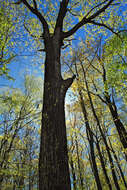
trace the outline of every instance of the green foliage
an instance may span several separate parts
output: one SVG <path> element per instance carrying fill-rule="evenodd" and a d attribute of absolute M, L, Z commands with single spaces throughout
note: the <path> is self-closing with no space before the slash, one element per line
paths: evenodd
<path fill-rule="evenodd" d="M 100 46 L 98 44 L 99 40 L 95 42 L 94 39 L 87 38 L 85 42 L 80 42 L 80 46 L 72 52 L 70 57 L 71 61 L 68 60 L 68 64 L 70 69 L 68 73 L 71 72 L 76 73 L 78 77 L 74 82 L 72 86 L 72 93 L 73 99 L 72 104 L 67 106 L 67 110 L 70 109 L 70 115 L 67 111 L 68 142 L 69 150 L 69 161 L 73 161 L 75 174 L 77 179 L 76 184 L 78 189 L 79 187 L 80 181 L 82 178 L 79 174 L 83 173 L 83 183 L 86 189 L 95 189 L 96 187 L 95 181 L 93 178 L 93 172 L 91 164 L 90 155 L 90 148 L 87 134 L 86 133 L 86 127 L 85 120 L 83 116 L 83 110 L 79 108 L 81 108 L 81 100 L 80 93 L 82 93 L 84 103 L 86 108 L 88 121 L 91 129 L 94 136 L 94 148 L 97 166 L 99 174 L 100 179 L 103 189 L 107 189 L 109 188 L 105 179 L 100 159 L 96 145 L 97 139 L 99 142 L 101 153 L 103 157 L 106 170 L 109 177 L 112 188 L 115 189 L 114 181 L 113 181 L 110 164 L 105 144 L 104 144 L 102 135 L 100 133 L 98 125 L 95 118 L 94 118 L 90 101 L 88 94 L 88 90 L 89 91 L 97 117 L 102 128 L 105 137 L 109 146 L 110 146 L 108 139 L 110 139 L 112 146 L 118 160 L 116 160 L 112 151 L 111 150 L 111 155 L 113 159 L 114 166 L 117 177 L 119 172 L 118 184 L 119 183 L 121 189 L 126 189 L 123 181 L 117 164 L 119 164 L 126 180 L 127 174 L 124 169 L 126 166 L 126 160 L 124 155 L 126 151 L 121 145 L 119 137 L 107 105 L 101 100 L 105 100 L 104 96 L 104 92 L 107 92 L 111 98 L 114 97 L 115 102 L 119 96 L 121 99 L 119 103 L 117 108 L 120 115 L 119 117 L 124 124 L 125 130 L 127 125 L 125 118 L 126 118 L 126 109 L 121 113 L 120 104 L 126 106 L 126 101 L 121 101 L 127 96 L 125 95 L 126 89 L 126 64 L 125 62 L 126 58 L 125 54 L 126 44 L 126 36 L 122 36 L 123 42 L 116 36 L 112 36 L 106 44 L 103 47 L 104 54 L 99 57 L 100 49 L 99 51 Z M 76 149 L 75 134 L 76 134 L 78 141 L 79 151 L 77 155 Z M 103 77 L 103 65 L 105 69 L 106 81 L 104 84 Z M 81 171 L 78 167 L 78 157 L 81 165 Z M 111 39 L 115 39 L 113 41 L 111 44 Z M 72 168 L 70 164 L 71 172 L 72 174 Z M 112 88 L 116 90 L 111 91 Z M 116 48 L 116 42 L 118 48 Z M 87 86 L 85 82 L 85 81 L 87 81 Z M 124 118 L 124 123 L 122 119 Z M 121 114 L 123 117 L 121 118 Z"/>
<path fill-rule="evenodd" d="M 14 42 L 12 40 L 12 33 L 14 30 L 13 22 L 12 21 L 12 17 L 8 10 L 6 9 L 8 5 L 8 3 L 2 2 L 0 4 L 0 76 L 4 75 L 9 79 L 13 79 L 13 78 L 9 76 L 9 71 L 8 64 L 10 64 L 10 63 L 15 56 L 11 51 L 11 49 L 13 45 Z"/>
<path fill-rule="evenodd" d="M 38 178 L 38 160 L 39 136 L 38 132 L 40 127 L 41 116 L 40 113 L 42 102 L 39 101 L 42 99 L 42 89 L 40 83 L 43 81 L 39 78 L 35 78 L 34 76 L 30 76 L 26 75 L 24 82 L 24 91 L 21 91 L 21 89 L 7 89 L 9 90 L 0 94 L 0 116 L 1 120 L 0 125 L 0 160 L 1 164 L 0 173 L 0 178 L 1 182 L 0 184 L 2 189 L 15 188 L 19 188 L 21 189 L 28 185 L 35 186 L 36 190 L 36 185 Z M 39 102 L 40 106 L 37 106 Z M 35 100 L 36 97 L 36 102 Z"/>
<path fill-rule="evenodd" d="M 120 32 L 120 37 L 116 36 L 116 35 L 110 38 L 107 42 L 104 47 L 104 61 L 106 62 L 107 76 L 107 83 L 110 89 L 111 87 L 115 88 L 117 93 L 124 93 L 124 95 L 126 91 L 127 79 L 127 42 L 127 32 L 122 32 L 121 34 Z"/>

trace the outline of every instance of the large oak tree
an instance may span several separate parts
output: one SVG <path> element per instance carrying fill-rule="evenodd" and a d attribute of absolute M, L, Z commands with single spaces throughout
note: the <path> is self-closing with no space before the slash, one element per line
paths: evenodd
<path fill-rule="evenodd" d="M 53 33 L 50 32 L 50 23 L 45 14 L 46 9 L 43 4 L 45 2 L 36 0 L 30 1 L 26 0 L 14 1 L 15 4 L 20 4 L 26 6 L 30 13 L 32 19 L 32 13 L 36 16 L 39 21 L 43 29 L 43 33 L 42 37 L 44 41 L 45 61 L 44 89 L 43 98 L 42 122 L 41 131 L 40 155 L 39 160 L 39 190 L 71 190 L 71 185 L 69 172 L 68 159 L 67 148 L 66 127 L 65 123 L 64 102 L 66 93 L 68 89 L 71 85 L 75 77 L 69 78 L 65 80 L 62 78 L 61 71 L 61 50 L 64 43 L 64 40 L 75 34 L 78 29 L 85 25 L 90 24 L 96 25 L 100 27 L 104 27 L 110 30 L 115 33 L 113 29 L 108 25 L 104 22 L 105 16 L 108 12 L 110 7 L 114 6 L 117 1 L 113 0 L 91 1 L 80 1 L 82 2 L 67 0 L 55 1 L 59 7 L 55 12 L 57 13 L 56 20 L 53 19 Z M 71 28 L 71 24 L 65 32 L 64 22 L 68 15 L 69 12 L 73 18 L 74 22 Z M 74 12 L 82 8 L 83 6 L 84 10 L 82 9 L 82 15 L 78 22 Z M 38 5 L 41 3 L 41 8 L 45 8 L 44 14 Z M 88 2 L 92 3 L 90 4 L 89 9 L 85 8 L 89 4 Z M 72 10 L 72 8 L 77 5 L 77 9 Z M 100 19 L 102 14 L 103 14 L 103 19 Z M 50 1 L 46 3 L 52 3 Z"/>

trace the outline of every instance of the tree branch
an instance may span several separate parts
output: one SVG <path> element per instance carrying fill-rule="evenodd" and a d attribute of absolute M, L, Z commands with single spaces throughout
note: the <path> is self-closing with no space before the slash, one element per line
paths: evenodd
<path fill-rule="evenodd" d="M 94 9 L 99 7 L 108 1 L 106 0 L 104 1 L 91 9 L 85 16 L 85 17 L 89 17 L 88 16 Z"/>
<path fill-rule="evenodd" d="M 36 15 L 42 24 L 44 29 L 44 33 L 47 32 L 48 32 L 49 35 L 49 28 L 47 23 L 45 19 L 41 13 L 37 10 L 37 4 L 35 0 L 33 0 L 34 6 L 34 8 L 31 6 L 29 4 L 26 0 L 22 0 L 23 4 L 34 14 Z"/>
<path fill-rule="evenodd" d="M 66 38 L 74 34 L 78 29 L 84 25 L 89 23 L 98 16 L 106 10 L 111 4 L 114 0 L 110 0 L 109 2 L 97 11 L 92 15 L 89 17 L 87 19 L 85 15 L 82 20 L 78 23 L 71 29 L 67 32 L 63 32 L 63 38 Z"/>
<path fill-rule="evenodd" d="M 101 28 L 101 26 L 109 30 L 113 33 L 120 37 L 118 33 L 113 30 L 112 28 L 107 25 L 103 23 L 99 23 L 95 21 L 91 20 L 93 21 L 90 21 L 89 23 L 100 26 Z"/>
<path fill-rule="evenodd" d="M 55 31 L 59 26 L 61 30 L 62 32 L 63 22 L 63 21 L 67 12 L 68 9 L 67 8 L 69 1 L 70 0 L 62 0 L 62 2 L 60 2 L 60 7 L 58 15 L 56 22 Z"/>
<path fill-rule="evenodd" d="M 33 0 L 34 7 L 37 11 L 37 5 L 36 0 Z"/>
<path fill-rule="evenodd" d="M 26 25 L 24 21 L 23 25 L 25 29 L 29 34 L 30 36 L 36 39 L 37 37 L 37 36 L 32 34 L 28 28 L 27 29 Z"/>
<path fill-rule="evenodd" d="M 111 4 L 114 0 L 109 0 L 109 2 L 104 6 L 92 15 L 88 18 L 91 20 L 98 16 L 103 12 L 105 12 L 105 11 Z"/>
<path fill-rule="evenodd" d="M 20 5 L 22 2 L 22 0 L 20 0 L 18 1 L 10 4 Z"/>
<path fill-rule="evenodd" d="M 67 90 L 71 85 L 76 77 L 76 75 L 73 75 L 72 77 L 65 80 L 63 80 L 64 88 L 64 92 L 68 91 Z"/>

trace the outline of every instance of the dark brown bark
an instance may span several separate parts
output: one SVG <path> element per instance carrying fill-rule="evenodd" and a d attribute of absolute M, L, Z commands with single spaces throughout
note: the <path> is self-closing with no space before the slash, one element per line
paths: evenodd
<path fill-rule="evenodd" d="M 99 175 L 97 167 L 95 155 L 94 148 L 94 141 L 93 134 L 90 127 L 88 120 L 86 108 L 84 102 L 81 91 L 79 91 L 80 101 L 81 106 L 83 113 L 85 121 L 86 129 L 87 136 L 90 147 L 90 156 L 92 169 L 95 179 L 98 190 L 102 190 L 102 188 Z"/>
<path fill-rule="evenodd" d="M 45 62 L 45 70 L 44 85 L 43 104 L 42 117 L 41 140 L 40 145 L 39 168 L 39 190 L 70 190 L 71 188 L 69 172 L 68 159 L 67 146 L 66 129 L 65 120 L 64 101 L 67 89 L 70 87 L 75 77 L 70 78 L 64 81 L 61 76 L 61 68 L 60 59 L 61 43 L 63 40 L 62 36 L 61 38 L 63 21 L 67 10 L 68 1 L 63 0 L 61 4 L 60 3 L 60 8 L 58 16 L 54 33 L 52 37 L 49 33 L 48 25 L 45 19 L 42 14 L 38 11 L 36 1 L 34 1 L 34 8 L 25 0 L 22 1 L 26 6 L 32 13 L 36 15 L 41 22 L 44 30 L 43 35 L 46 55 Z"/>
<path fill-rule="evenodd" d="M 106 147 L 107 152 L 109 160 L 112 173 L 112 175 L 116 189 L 119 190 L 120 190 L 120 189 L 117 178 L 114 165 L 113 161 L 109 148 L 106 138 L 102 130 L 100 125 L 99 120 L 95 112 L 93 105 L 92 104 L 92 109 L 94 116 L 96 119 L 100 132 L 103 139 L 104 143 Z"/>
<path fill-rule="evenodd" d="M 108 91 L 105 90 L 105 99 L 106 103 L 108 106 L 113 119 L 113 121 L 116 127 L 117 131 L 119 135 L 120 140 L 124 148 L 127 148 L 127 132 L 122 122 L 119 117 L 117 109 L 117 107 L 114 100 L 113 96 L 112 94 L 113 101 L 111 101 Z M 105 85 L 106 81 L 106 71 L 103 63 L 102 62 L 103 76 L 103 82 Z M 98 58 L 99 60 L 101 59 L 99 58 Z"/>
<path fill-rule="evenodd" d="M 101 3 L 99 4 L 92 9 L 91 8 L 90 12 L 85 15 L 80 22 L 77 23 L 73 28 L 66 32 L 63 32 L 64 39 L 65 38 L 66 38 L 72 35 L 80 28 L 84 25 L 90 23 L 92 22 L 90 21 L 95 21 L 93 20 L 101 14 L 101 13 L 105 12 L 105 11 L 111 4 L 114 0 L 110 0 L 108 1 L 107 1 L 107 4 L 106 4 L 102 7 L 99 9 L 94 13 L 90 16 L 88 18 L 89 13 L 92 12 L 93 9 L 98 7 L 103 4 Z M 108 28 L 107 27 L 106 24 L 104 27 Z M 93 24 L 96 25 L 96 23 Z M 105 2 L 106 2 L 106 1 L 103 1 Z"/>
<path fill-rule="evenodd" d="M 96 145 L 100 159 L 101 164 L 104 175 L 107 183 L 110 190 L 112 190 L 112 186 L 110 182 L 110 179 L 109 179 L 107 171 L 105 165 L 103 157 L 101 152 L 100 147 L 98 140 L 97 139 Z"/>
<path fill-rule="evenodd" d="M 86 23 L 86 16 L 68 32 L 63 32 L 62 27 L 63 29 L 63 21 L 65 17 L 69 0 L 61 0 L 60 7 L 57 18 L 54 32 L 53 37 L 50 37 L 48 25 L 43 15 L 39 11 L 37 5 L 37 1 L 33 0 L 33 6 L 30 5 L 27 0 L 21 0 L 24 4 L 40 21 L 43 27 L 43 35 L 46 55 L 45 66 L 44 90 L 43 101 L 42 119 L 41 138 L 40 148 L 39 167 L 39 190 L 70 190 L 71 188 L 69 174 L 68 160 L 67 149 L 66 128 L 65 124 L 64 101 L 65 95 L 67 90 L 73 82 L 73 78 L 65 80 L 66 81 L 62 80 L 61 74 L 60 57 L 60 53 L 61 45 L 64 39 L 75 33 L 81 26 L 88 23 L 92 20 L 97 17 L 109 7 L 114 0 L 104 1 L 104 5 L 90 16 L 88 18 Z M 97 5 L 99 6 L 93 8 L 93 9 L 98 7 L 101 5 Z M 100 186 L 99 182 L 96 183 Z M 96 172 L 94 176 L 97 176 Z"/>
<path fill-rule="evenodd" d="M 127 190 L 127 183 L 125 179 L 124 174 L 121 167 L 117 156 L 112 146 L 110 139 L 109 140 L 110 146 L 113 153 L 113 155 L 115 159 L 120 172 L 124 185 Z"/>
<path fill-rule="evenodd" d="M 81 166 L 80 159 L 79 151 L 79 147 L 76 133 L 75 134 L 75 143 L 76 147 L 77 161 L 79 173 L 79 177 L 80 185 L 81 190 L 85 189 L 84 188 L 83 179 Z"/>
<path fill-rule="evenodd" d="M 117 108 L 115 104 L 115 102 L 111 102 L 110 98 L 107 92 L 105 96 L 107 103 L 108 107 L 109 107 L 113 120 L 114 123 L 116 127 L 117 131 L 119 135 L 120 140 L 124 148 L 127 148 L 127 133 L 125 128 L 119 117 L 117 110 Z"/>
<path fill-rule="evenodd" d="M 106 149 L 108 156 L 110 164 L 110 168 L 111 168 L 112 175 L 116 189 L 119 190 L 120 190 L 120 187 L 118 182 L 117 177 L 115 170 L 115 166 L 114 165 L 112 156 L 110 152 L 110 151 L 106 138 L 103 133 L 102 130 L 100 131 L 103 138 L 104 143 L 106 147 Z"/>
<path fill-rule="evenodd" d="M 19 188 L 22 188 L 23 189 L 25 184 L 24 181 L 24 177 L 21 176 L 19 180 L 19 185 L 18 183 Z"/>
<path fill-rule="evenodd" d="M 100 179 L 98 170 L 96 162 L 95 154 L 94 149 L 94 144 L 93 135 L 91 135 L 91 131 L 88 130 L 88 128 L 86 128 L 87 137 L 89 142 L 90 148 L 90 154 L 91 160 L 92 168 L 94 175 L 97 186 L 97 188 L 98 190 L 102 190 L 102 187 Z"/>
<path fill-rule="evenodd" d="M 39 189 L 42 190 L 55 190 L 59 189 L 63 190 L 65 189 L 70 190 L 70 183 L 69 170 L 68 163 L 67 148 L 66 129 L 65 125 L 64 106 L 64 97 L 61 93 L 61 85 L 63 84 L 60 84 L 55 81 L 54 80 L 54 84 L 49 83 L 48 85 L 45 85 L 44 104 L 43 106 L 42 121 L 41 141 L 40 154 L 39 166 L 40 184 Z"/>
<path fill-rule="evenodd" d="M 16 183 L 14 179 L 13 182 L 13 190 L 16 190 Z"/>
<path fill-rule="evenodd" d="M 45 75 L 44 84 L 43 106 L 42 117 L 41 142 L 40 150 L 39 167 L 39 190 L 60 190 L 58 189 L 65 190 L 71 190 L 69 171 L 68 162 L 67 141 L 66 134 L 65 117 L 64 104 L 65 95 L 67 90 L 73 82 L 74 77 L 66 80 L 63 80 L 61 76 L 60 59 L 60 45 L 59 34 L 56 34 L 56 36 L 47 40 L 45 45 L 46 49 Z"/>

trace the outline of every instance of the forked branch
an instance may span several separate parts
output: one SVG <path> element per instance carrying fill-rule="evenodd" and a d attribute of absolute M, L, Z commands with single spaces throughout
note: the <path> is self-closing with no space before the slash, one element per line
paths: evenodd
<path fill-rule="evenodd" d="M 21 0 L 19 1 L 14 3 L 14 4 L 18 4 L 23 3 L 33 14 L 37 16 L 38 20 L 39 19 L 43 26 L 44 30 L 44 32 L 48 32 L 49 35 L 49 29 L 48 24 L 44 17 L 39 11 L 37 8 L 37 4 L 36 0 L 33 0 L 34 7 L 31 6 L 27 1 L 28 0 Z"/>
<path fill-rule="evenodd" d="M 74 34 L 78 29 L 84 25 L 92 22 L 93 20 L 94 19 L 102 13 L 105 12 L 105 11 L 111 4 L 114 0 L 108 0 L 110 1 L 106 0 L 109 2 L 93 14 L 87 18 L 85 15 L 82 20 L 76 24 L 73 28 L 66 32 L 63 32 L 63 38 L 66 38 Z M 105 0 L 104 2 L 106 2 Z"/>
<path fill-rule="evenodd" d="M 62 32 L 63 22 L 63 21 L 65 17 L 67 11 L 67 7 L 69 2 L 69 0 L 62 0 L 62 2 L 60 2 L 60 7 L 58 15 L 56 22 L 55 31 L 59 26 L 61 30 Z"/>

